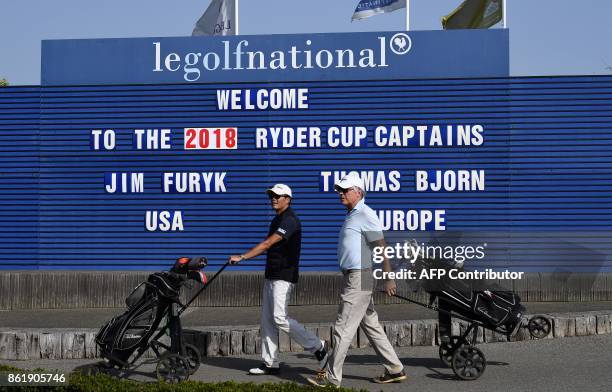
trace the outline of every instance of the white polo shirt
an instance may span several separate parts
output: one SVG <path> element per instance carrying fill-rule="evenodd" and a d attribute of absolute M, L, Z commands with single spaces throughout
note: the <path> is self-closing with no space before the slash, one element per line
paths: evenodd
<path fill-rule="evenodd" d="M 359 269 L 363 269 L 370 268 L 372 257 L 371 250 L 368 244 L 383 238 L 382 227 L 380 220 L 374 211 L 364 203 L 363 198 L 353 209 L 348 212 L 343 225 L 340 231 L 337 254 L 339 262 L 340 270 Z"/>

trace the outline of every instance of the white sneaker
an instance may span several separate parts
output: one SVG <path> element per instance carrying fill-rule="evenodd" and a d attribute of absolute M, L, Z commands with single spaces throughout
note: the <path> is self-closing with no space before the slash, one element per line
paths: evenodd
<path fill-rule="evenodd" d="M 269 367 L 264 364 L 263 364 L 258 367 L 254 368 L 251 368 L 248 373 L 250 375 L 270 375 L 279 374 L 280 372 L 280 368 L 278 367 Z"/>

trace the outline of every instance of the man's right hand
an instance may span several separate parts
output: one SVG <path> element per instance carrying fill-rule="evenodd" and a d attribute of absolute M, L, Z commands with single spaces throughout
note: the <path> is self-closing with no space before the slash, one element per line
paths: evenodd
<path fill-rule="evenodd" d="M 242 255 L 232 255 L 231 257 L 230 255 L 228 262 L 233 265 L 234 264 L 238 264 L 241 260 L 242 262 L 243 258 Z"/>
<path fill-rule="evenodd" d="M 386 280 L 384 283 L 384 292 L 390 297 L 395 295 L 397 291 L 397 287 L 395 281 L 396 280 Z"/>

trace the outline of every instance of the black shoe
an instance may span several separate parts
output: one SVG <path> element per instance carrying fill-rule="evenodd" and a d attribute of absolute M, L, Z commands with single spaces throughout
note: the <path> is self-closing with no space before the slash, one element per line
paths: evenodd
<path fill-rule="evenodd" d="M 254 368 L 251 368 L 248 373 L 250 375 L 275 375 L 280 373 L 280 368 L 278 367 L 269 367 L 264 364 L 263 364 L 258 367 Z"/>
<path fill-rule="evenodd" d="M 316 358 L 319 363 L 319 369 L 321 370 L 325 369 L 326 366 L 328 361 L 329 343 L 328 341 L 322 341 L 322 347 L 314 353 L 314 354 Z"/>
<path fill-rule="evenodd" d="M 387 371 L 382 375 L 374 378 L 373 377 L 372 381 L 379 384 L 392 383 L 400 382 L 403 380 L 407 379 L 407 377 L 404 371 L 394 374 L 392 374 Z"/>

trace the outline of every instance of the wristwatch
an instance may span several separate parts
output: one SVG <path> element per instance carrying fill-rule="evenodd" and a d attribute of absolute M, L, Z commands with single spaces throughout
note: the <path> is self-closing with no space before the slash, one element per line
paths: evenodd
<path fill-rule="evenodd" d="M 245 255 L 243 254 L 241 254 L 240 257 L 240 261 L 242 261 L 246 259 Z"/>

